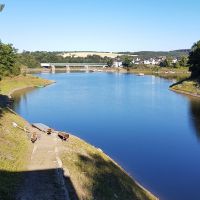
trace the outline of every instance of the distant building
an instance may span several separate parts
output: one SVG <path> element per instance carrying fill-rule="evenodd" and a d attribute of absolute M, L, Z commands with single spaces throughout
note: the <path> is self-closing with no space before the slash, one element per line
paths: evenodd
<path fill-rule="evenodd" d="M 145 60 L 142 62 L 146 65 L 150 65 L 151 64 L 149 60 Z"/>
<path fill-rule="evenodd" d="M 172 60 L 173 65 L 174 64 L 178 62 L 178 59 L 176 58 Z"/>
<path fill-rule="evenodd" d="M 122 62 L 120 61 L 114 61 L 113 63 L 113 67 L 117 67 L 115 68 L 119 67 L 122 67 Z"/>

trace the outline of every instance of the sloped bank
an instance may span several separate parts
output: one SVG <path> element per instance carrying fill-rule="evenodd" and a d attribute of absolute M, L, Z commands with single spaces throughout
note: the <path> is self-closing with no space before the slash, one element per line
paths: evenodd
<path fill-rule="evenodd" d="M 12 92 L 25 88 L 32 87 L 41 86 L 45 86 L 52 83 L 51 81 L 41 79 L 36 77 L 30 76 L 16 76 L 18 77 L 7 78 L 3 79 L 0 83 L 0 200 L 8 200 L 15 199 L 16 192 L 20 187 L 24 173 L 27 169 L 27 165 L 29 161 L 31 154 L 33 146 L 24 131 L 18 128 L 13 127 L 12 123 L 14 122 L 18 124 L 20 127 L 24 127 L 28 125 L 28 122 L 7 107 L 11 103 L 10 99 Z"/>
<path fill-rule="evenodd" d="M 190 78 L 183 80 L 176 83 L 170 86 L 170 90 L 180 93 L 187 95 L 193 96 L 196 97 L 200 97 L 200 81 L 199 77 L 198 79 L 193 79 Z"/>
<path fill-rule="evenodd" d="M 66 178 L 70 176 L 71 183 L 74 189 L 70 193 L 71 199 L 86 199 L 91 200 L 96 199 L 113 200 L 111 199 L 132 200 L 156 200 L 157 198 L 141 186 L 135 181 L 115 162 L 100 150 L 80 139 L 72 135 L 67 143 L 63 143 L 62 149 L 63 149 L 61 157 Z M 0 195 L 0 199 L 14 199 L 15 193 L 18 189 L 22 181 L 23 174 L 22 172 L 26 171 L 27 165 L 30 158 L 31 151 L 33 147 L 27 137 L 22 130 L 12 127 L 12 122 L 14 121 L 23 127 L 27 125 L 27 122 L 18 115 L 5 107 L 5 99 L 6 95 L 11 95 L 11 92 L 27 87 L 43 86 L 53 83 L 50 81 L 30 76 L 20 76 L 10 79 L 6 79 L 0 82 L 2 100 L 0 123 L 0 145 L 1 149 L 0 154 L 0 184 Z"/>

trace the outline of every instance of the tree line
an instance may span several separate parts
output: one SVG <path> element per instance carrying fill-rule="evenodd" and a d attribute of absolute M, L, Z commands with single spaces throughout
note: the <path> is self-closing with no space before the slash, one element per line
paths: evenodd
<path fill-rule="evenodd" d="M 52 52 L 38 51 L 34 52 L 26 51 L 21 52 L 23 53 L 18 54 L 19 61 L 22 66 L 26 66 L 30 68 L 36 68 L 40 67 L 40 63 L 108 63 L 106 62 L 110 59 L 107 57 L 102 57 L 98 55 L 89 55 L 86 57 L 76 57 L 72 56 L 64 57 L 57 52 Z"/>
<path fill-rule="evenodd" d="M 0 41 L 0 80 L 2 77 L 14 75 L 15 76 L 20 74 L 20 65 L 17 58 L 17 50 L 10 44 L 5 44 Z"/>
<path fill-rule="evenodd" d="M 114 60 L 110 58 L 106 57 L 102 57 L 98 55 L 89 55 L 86 57 L 73 57 L 75 56 L 64 57 L 57 52 L 53 52 L 37 51 L 33 52 L 27 51 L 23 51 L 22 53 L 18 53 L 16 49 L 10 44 L 5 44 L 0 41 L 0 78 L 7 76 L 15 76 L 20 74 L 20 69 L 24 67 L 33 68 L 40 67 L 40 63 L 50 63 L 48 62 L 57 63 L 107 63 L 107 66 L 110 67 L 113 65 Z M 200 77 L 200 41 L 197 41 L 192 47 L 190 51 L 189 56 L 182 56 L 177 63 L 172 63 L 172 57 L 168 57 L 162 62 L 160 66 L 165 67 L 171 67 L 188 66 L 190 71 L 191 71 L 192 77 Z M 120 57 L 123 67 L 127 68 L 127 69 L 134 66 L 132 62 L 132 57 L 127 55 Z"/>

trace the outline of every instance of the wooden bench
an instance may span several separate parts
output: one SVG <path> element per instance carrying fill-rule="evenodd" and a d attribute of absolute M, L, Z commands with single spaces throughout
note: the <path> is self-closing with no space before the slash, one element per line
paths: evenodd
<path fill-rule="evenodd" d="M 66 141 L 69 137 L 69 134 L 64 132 L 58 132 L 58 137 L 61 138 L 61 139 Z"/>

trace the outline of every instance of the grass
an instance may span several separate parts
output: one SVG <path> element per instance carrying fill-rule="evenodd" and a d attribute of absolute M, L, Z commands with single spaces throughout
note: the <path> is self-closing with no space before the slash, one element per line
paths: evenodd
<path fill-rule="evenodd" d="M 27 165 L 28 159 L 29 154 L 30 156 L 31 149 L 29 141 L 28 142 L 27 137 L 22 130 L 13 127 L 11 122 L 15 122 L 21 126 L 25 126 L 26 122 L 22 118 L 8 110 L 7 108 L 4 108 L 0 110 L 0 147 L 0 199 L 3 200 L 14 199 L 15 192 L 19 186 L 22 178 L 19 173 L 12 173 L 15 172 L 20 172 L 25 170 Z"/>
<path fill-rule="evenodd" d="M 25 75 L 27 76 L 19 75 L 21 76 L 11 77 L 13 78 L 8 77 L 4 78 L 1 82 L 0 80 L 0 94 L 7 95 L 9 95 L 9 93 L 17 89 L 28 87 L 43 86 L 47 85 L 52 83 L 52 81 L 47 80 L 37 77 L 35 77 L 31 75 Z"/>
<path fill-rule="evenodd" d="M 183 80 L 170 86 L 170 90 L 171 89 L 178 92 L 189 94 L 195 96 L 200 96 L 200 80 L 198 79 L 193 79 L 190 78 Z"/>
<path fill-rule="evenodd" d="M 71 135 L 69 141 L 63 144 L 62 160 L 65 171 L 70 171 L 70 180 L 72 185 L 75 190 L 70 190 L 71 199 L 77 199 L 76 197 L 81 200 L 112 200 L 116 199 L 127 200 L 155 200 L 155 197 L 136 182 L 115 162 L 101 151 L 80 139 Z M 23 171 L 27 171 L 28 157 L 30 157 L 32 146 L 23 131 L 12 126 L 12 122 L 15 122 L 21 126 L 25 126 L 27 122 L 19 116 L 8 109 L 4 107 L 5 108 L 0 108 L 0 184 L 0 197 L 1 200 L 5 200 L 14 199 L 15 193 L 19 188 L 23 177 Z M 10 78 L 6 78 L 0 81 L 0 101 L 6 101 L 10 93 L 15 90 L 21 88 L 47 85 L 52 82 L 28 75 L 26 76 L 21 76 Z"/>
<path fill-rule="evenodd" d="M 78 199 L 85 200 L 113 200 L 117 199 L 124 200 L 155 200 L 156 198 L 151 194 L 143 188 L 128 175 L 121 167 L 105 154 L 100 150 L 99 150 L 85 142 L 74 136 L 70 136 L 70 138 L 68 142 L 64 144 L 64 150 L 61 158 L 63 162 L 64 168 L 66 167 L 70 174 L 70 178 L 75 189 Z"/>
<path fill-rule="evenodd" d="M 129 72 L 132 73 L 138 74 L 140 73 L 144 73 L 146 75 L 153 75 L 164 78 L 169 79 L 177 79 L 175 80 L 180 81 L 184 79 L 189 78 L 190 74 L 188 71 L 188 67 L 173 68 L 169 68 L 163 67 L 164 68 L 158 67 L 147 67 L 145 68 L 140 68 L 130 69 Z"/>
<path fill-rule="evenodd" d="M 43 86 L 47 85 L 51 83 L 50 81 L 28 75 L 23 77 L 22 75 L 15 77 L 7 77 L 0 81 L 0 200 L 7 200 L 14 199 L 15 193 L 20 185 L 22 180 L 22 171 L 26 171 L 28 161 L 28 157 L 30 157 L 32 146 L 25 133 L 21 130 L 12 126 L 12 122 L 15 122 L 23 128 L 27 123 L 26 121 L 6 107 L 9 100 L 8 95 L 17 89 L 25 88 L 26 87 Z"/>

